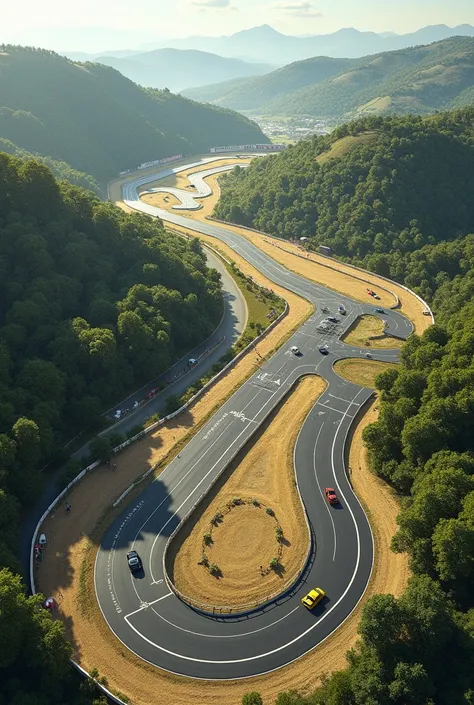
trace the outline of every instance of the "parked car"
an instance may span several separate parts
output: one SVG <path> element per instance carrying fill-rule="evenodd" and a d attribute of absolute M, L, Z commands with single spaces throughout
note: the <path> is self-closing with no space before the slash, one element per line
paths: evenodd
<path fill-rule="evenodd" d="M 319 347 L 319 352 L 324 355 L 326 355 L 329 353 L 329 349 L 328 345 L 324 345 Z"/>
<path fill-rule="evenodd" d="M 339 321 L 339 319 L 334 316 L 329 316 L 326 320 L 332 323 L 338 323 Z"/>
<path fill-rule="evenodd" d="M 342 304 L 338 306 L 338 312 L 342 315 L 346 315 L 346 310 L 344 306 Z"/>
<path fill-rule="evenodd" d="M 292 353 L 297 356 L 301 355 L 299 348 L 296 346 L 292 346 L 290 349 L 291 353 Z"/>
<path fill-rule="evenodd" d="M 142 563 L 141 559 L 136 551 L 132 550 L 127 553 L 127 559 L 129 568 L 132 573 L 137 572 L 142 570 Z"/>
<path fill-rule="evenodd" d="M 325 591 L 320 588 L 315 588 L 309 592 L 306 596 L 302 598 L 302 603 L 307 609 L 312 610 L 326 595 Z"/>

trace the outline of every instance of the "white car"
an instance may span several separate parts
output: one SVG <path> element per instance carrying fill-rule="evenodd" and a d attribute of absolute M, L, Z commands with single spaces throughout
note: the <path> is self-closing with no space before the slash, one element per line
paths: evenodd
<path fill-rule="evenodd" d="M 120 420 L 122 417 L 122 411 L 123 410 L 119 409 L 115 412 L 114 417 L 115 420 Z"/>
<path fill-rule="evenodd" d="M 295 355 L 300 355 L 300 351 L 298 347 L 296 346 L 292 346 L 290 349 L 291 353 L 293 353 Z"/>
<path fill-rule="evenodd" d="M 338 306 L 338 311 L 341 315 L 345 315 L 346 314 L 346 310 L 345 308 L 342 304 Z"/>

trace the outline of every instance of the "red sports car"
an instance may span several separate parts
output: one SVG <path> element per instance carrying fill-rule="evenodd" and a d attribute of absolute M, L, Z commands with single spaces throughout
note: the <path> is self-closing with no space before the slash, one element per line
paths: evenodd
<path fill-rule="evenodd" d="M 336 504 L 338 504 L 338 500 L 339 501 L 334 489 L 332 488 L 325 488 L 325 493 L 327 500 L 331 505 Z"/>

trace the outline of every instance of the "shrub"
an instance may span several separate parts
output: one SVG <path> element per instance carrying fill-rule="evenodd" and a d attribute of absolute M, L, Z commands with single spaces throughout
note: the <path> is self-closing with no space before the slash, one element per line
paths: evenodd
<path fill-rule="evenodd" d="M 144 428 L 147 428 L 155 423 L 159 422 L 161 417 L 159 413 L 154 413 L 147 418 L 144 423 Z"/>
<path fill-rule="evenodd" d="M 220 574 L 220 570 L 218 566 L 214 563 L 209 566 L 209 571 L 212 575 L 216 576 Z"/>
<path fill-rule="evenodd" d="M 275 570 L 279 567 L 280 563 L 279 564 L 279 560 L 277 557 L 273 557 L 275 558 L 272 558 L 269 565 L 270 569 Z"/>
<path fill-rule="evenodd" d="M 277 540 L 280 541 L 282 540 L 283 536 L 283 531 L 281 527 L 279 526 L 277 526 L 275 530 Z"/>
<path fill-rule="evenodd" d="M 243 503 L 241 498 L 237 497 L 234 497 L 232 501 L 232 504 L 235 506 L 241 505 Z"/>
<path fill-rule="evenodd" d="M 275 516 L 274 510 L 269 507 L 266 508 L 266 513 L 271 516 Z"/>
<path fill-rule="evenodd" d="M 207 531 L 203 536 L 204 543 L 207 545 L 209 545 L 211 544 L 213 540 L 212 537 L 211 532 Z"/>
<path fill-rule="evenodd" d="M 254 498 L 250 501 L 252 501 L 252 503 L 255 507 L 259 507 L 260 505 L 260 503 L 258 499 Z"/>

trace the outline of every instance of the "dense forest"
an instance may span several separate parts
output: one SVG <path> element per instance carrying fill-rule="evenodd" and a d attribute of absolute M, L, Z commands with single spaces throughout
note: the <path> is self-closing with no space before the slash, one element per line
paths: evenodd
<path fill-rule="evenodd" d="M 189 154 L 202 152 L 217 144 L 268 142 L 258 126 L 241 115 L 227 110 L 195 103 L 167 91 L 145 90 L 109 67 L 93 63 L 80 64 L 45 50 L 2 45 L 0 49 L 0 138 L 10 141 L 17 148 L 67 164 L 62 166 L 64 176 L 69 177 L 68 168 L 91 176 L 103 186 L 120 171 L 136 167 L 143 162 L 182 153 Z"/>
<path fill-rule="evenodd" d="M 21 570 L 16 557 L 18 523 L 21 509 L 33 502 L 42 484 L 41 468 L 62 445 L 81 428 L 99 423 L 100 413 L 131 389 L 154 377 L 211 333 L 223 313 L 219 273 L 208 268 L 199 242 L 165 232 L 162 223 L 139 214 L 128 215 L 109 203 L 104 203 L 86 190 L 56 180 L 43 164 L 33 161 L 24 162 L 0 152 L 0 567 Z M 2 686 L 11 687 L 30 659 L 18 638 L 18 649 L 23 661 L 14 665 L 15 649 L 3 639 L 6 656 L 0 655 Z M 10 633 L 13 627 L 3 594 L 18 594 L 18 585 L 0 572 L 0 634 Z M 37 622 L 32 631 L 49 639 L 43 617 L 35 616 L 37 602 L 22 602 L 23 619 Z M 30 702 L 63 702 L 59 688 L 57 696 Z"/>
<path fill-rule="evenodd" d="M 406 591 L 399 599 L 381 594 L 367 601 L 359 627 L 360 643 L 348 653 L 348 668 L 327 678 L 317 691 L 309 695 L 282 693 L 276 700 L 277 705 L 453 705 L 474 703 L 474 208 L 470 192 L 474 173 L 473 108 L 425 119 L 413 117 L 366 120 L 344 127 L 329 138 L 304 142 L 277 157 L 258 161 L 244 174 L 237 171 L 225 181 L 219 214 L 286 237 L 310 236 L 312 245 L 329 244 L 346 259 L 391 276 L 419 290 L 432 304 L 437 322 L 420 337 L 413 335 L 403 347 L 401 364 L 379 375 L 376 382 L 380 395 L 380 417 L 364 431 L 373 470 L 399 493 L 401 500 L 398 529 L 392 541 L 392 550 L 408 553 L 413 574 Z M 245 705 L 258 705 L 258 693 L 247 696 Z"/>
<path fill-rule="evenodd" d="M 247 111 L 259 115 L 282 116 L 312 116 L 335 122 L 349 119 L 363 112 L 379 114 L 430 113 L 440 110 L 471 105 L 474 80 L 474 37 L 453 37 L 424 46 L 414 46 L 396 51 L 379 53 L 355 59 L 331 58 L 327 56 L 319 56 L 290 64 L 267 75 L 230 81 L 186 90 L 182 94 L 195 100 L 207 101 L 223 107 Z"/>
<path fill-rule="evenodd" d="M 330 136 L 301 142 L 278 156 L 256 161 L 246 171 L 237 169 L 222 180 L 222 196 L 217 206 L 217 216 L 288 239 L 308 237 L 310 246 L 329 245 L 335 255 L 407 284 L 429 299 L 440 285 L 458 275 L 465 275 L 472 257 L 470 241 L 462 237 L 474 231 L 474 202 L 471 196 L 471 183 L 474 178 L 474 108 L 469 108 L 424 118 L 411 116 L 384 118 L 369 117 L 336 129 Z"/>

